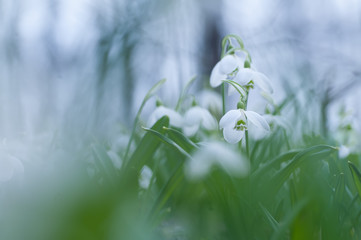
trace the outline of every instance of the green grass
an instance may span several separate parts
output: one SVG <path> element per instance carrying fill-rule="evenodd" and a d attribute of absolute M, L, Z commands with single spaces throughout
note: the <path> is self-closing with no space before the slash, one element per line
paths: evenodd
<path fill-rule="evenodd" d="M 142 126 L 141 112 L 147 101 L 165 80 L 161 80 L 146 95 L 134 122 L 125 150 L 117 153 L 123 161 L 121 169 L 116 168 L 107 152 L 112 147 L 106 141 L 88 140 L 89 146 L 70 157 L 71 161 L 62 161 L 52 175 L 24 176 L 25 185 L 2 190 L 0 197 L 0 240 L 85 239 L 245 239 L 361 239 L 361 193 L 360 154 L 355 152 L 344 158 L 339 158 L 337 146 L 341 144 L 332 134 L 325 136 L 316 131 L 305 128 L 292 132 L 280 126 L 271 125 L 271 134 L 259 140 L 246 139 L 249 152 L 250 173 L 244 177 L 231 174 L 221 167 L 214 165 L 205 177 L 195 180 L 187 177 L 186 164 L 190 161 L 197 161 L 193 157 L 205 141 L 224 142 L 222 134 L 217 128 L 212 131 L 200 130 L 195 137 L 187 137 L 182 131 L 171 126 L 167 116 L 162 117 L 150 128 Z M 290 92 L 283 102 L 275 108 L 274 114 L 280 115 L 289 108 L 297 108 L 293 117 L 302 128 L 302 122 L 312 122 L 302 110 Z M 148 189 L 141 188 L 138 183 L 142 168 L 147 165 L 153 172 Z M 247 151 L 244 142 L 233 148 L 244 159 Z M 180 97 L 177 108 L 186 109 L 182 101 L 186 96 L 186 89 Z M 66 140 L 54 137 L 55 146 L 62 146 L 61 142 Z M 91 175 L 88 171 L 89 167 L 94 171 Z"/>

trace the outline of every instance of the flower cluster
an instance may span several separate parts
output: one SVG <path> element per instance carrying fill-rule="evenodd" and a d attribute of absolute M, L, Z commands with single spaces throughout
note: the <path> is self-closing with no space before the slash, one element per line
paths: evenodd
<path fill-rule="evenodd" d="M 243 42 L 238 38 L 234 36 L 229 36 L 222 43 L 224 55 L 218 63 L 214 67 L 210 76 L 210 85 L 215 88 L 225 83 L 230 84 L 228 90 L 228 95 L 238 92 L 240 96 L 240 100 L 237 105 L 237 109 L 233 109 L 225 113 L 224 95 L 224 91 L 222 92 L 223 96 L 222 101 L 223 115 L 220 120 L 219 126 L 223 131 L 223 135 L 225 140 L 230 143 L 236 143 L 242 140 L 245 135 L 246 131 L 255 127 L 254 133 L 258 132 L 269 132 L 270 128 L 268 123 L 265 118 L 256 112 L 247 109 L 248 98 L 251 91 L 255 90 L 260 93 L 267 100 L 273 99 L 269 96 L 273 93 L 273 89 L 267 76 L 251 67 L 251 58 L 248 52 L 244 49 Z M 209 130 L 215 129 L 218 126 L 216 120 L 208 110 L 199 106 L 194 106 L 189 109 L 182 115 L 175 110 L 159 105 L 151 115 L 148 122 L 148 126 L 152 126 L 157 120 L 166 115 L 170 118 L 170 125 L 182 129 L 185 135 L 189 136 L 193 136 L 202 128 Z M 233 47 L 229 37 L 235 37 L 238 42 L 240 47 Z M 227 46 L 226 41 L 229 41 Z"/>
<path fill-rule="evenodd" d="M 268 77 L 261 73 L 251 68 L 245 67 L 242 58 L 235 54 L 227 55 L 224 57 L 216 64 L 211 73 L 210 80 L 210 85 L 213 87 L 217 87 L 221 85 L 224 81 L 230 80 L 236 84 L 243 86 L 247 88 L 253 88 L 255 87 L 259 89 L 263 92 L 269 94 L 273 94 L 273 89 L 269 81 Z M 229 88 L 229 94 L 233 93 L 235 92 L 235 88 Z"/>
<path fill-rule="evenodd" d="M 238 52 L 245 52 L 241 50 L 232 52 L 226 55 L 216 64 L 211 73 L 210 80 L 210 85 L 213 87 L 217 87 L 224 83 L 229 83 L 228 94 L 232 94 L 236 92 L 240 93 L 240 101 L 238 105 L 238 109 L 234 109 L 227 112 L 221 119 L 219 125 L 222 130 L 223 128 L 223 135 L 225 140 L 230 143 L 237 143 L 244 137 L 245 133 L 248 129 L 250 123 L 263 131 L 269 131 L 270 128 L 266 120 L 259 114 L 253 111 L 245 110 L 247 109 L 248 95 L 252 89 L 257 89 L 267 98 L 274 92 L 268 78 L 263 74 L 251 68 L 249 55 L 244 59 L 238 56 Z"/>
<path fill-rule="evenodd" d="M 183 132 L 188 136 L 194 136 L 198 132 L 201 127 L 207 130 L 212 130 L 217 128 L 217 123 L 215 119 L 208 110 L 199 106 L 194 106 L 187 110 L 183 116 L 174 110 L 163 106 L 158 106 L 155 110 L 150 116 L 149 120 L 147 124 L 148 126 L 152 126 L 157 120 L 164 116 L 168 116 L 170 120 L 170 125 L 179 128 L 183 129 Z"/>

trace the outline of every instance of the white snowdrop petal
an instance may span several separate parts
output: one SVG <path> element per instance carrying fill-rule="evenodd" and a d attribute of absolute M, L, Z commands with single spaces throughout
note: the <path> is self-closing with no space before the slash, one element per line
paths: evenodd
<path fill-rule="evenodd" d="M 194 154 L 192 159 L 189 159 L 185 166 L 185 173 L 188 178 L 192 180 L 196 180 L 201 179 L 206 176 L 209 172 L 213 163 L 212 164 L 212 159 L 209 159 L 209 155 L 207 151 L 205 151 L 201 149 Z"/>
<path fill-rule="evenodd" d="M 216 162 L 231 175 L 242 177 L 244 177 L 248 175 L 250 169 L 250 165 L 249 163 L 244 157 L 237 153 L 233 151 L 227 150 L 229 151 L 222 151 L 223 155 L 221 159 L 221 161 Z"/>
<path fill-rule="evenodd" d="M 220 94 L 216 92 L 209 90 L 202 90 L 199 94 L 199 102 L 200 106 L 216 113 L 220 113 L 222 109 L 222 98 Z"/>
<path fill-rule="evenodd" d="M 270 131 L 270 128 L 267 122 L 262 116 L 255 112 L 251 111 L 244 111 L 247 117 L 247 120 L 258 127 L 263 129 L 267 131 Z"/>
<path fill-rule="evenodd" d="M 249 137 L 255 140 L 260 140 L 264 138 L 271 133 L 269 132 L 271 131 L 267 131 L 262 128 L 260 128 L 253 124 L 248 124 L 247 128 L 249 133 Z"/>
<path fill-rule="evenodd" d="M 221 74 L 225 74 L 227 75 L 231 73 L 238 67 L 239 63 L 238 58 L 232 55 L 227 55 L 221 59 L 220 64 L 220 69 L 219 69 Z"/>
<path fill-rule="evenodd" d="M 202 120 L 202 116 L 203 110 L 202 108 L 198 106 L 193 106 L 195 107 L 191 107 L 185 114 L 184 118 L 184 122 L 186 126 L 199 125 L 201 125 L 200 124 Z"/>
<path fill-rule="evenodd" d="M 271 94 L 273 93 L 273 89 L 270 83 L 270 82 L 269 78 L 262 73 L 258 72 L 256 72 L 254 80 L 255 85 L 261 89 L 263 91 L 267 93 Z"/>
<path fill-rule="evenodd" d="M 152 178 L 153 173 L 151 169 L 147 166 L 145 164 L 141 170 L 139 180 L 139 186 L 144 189 L 147 189 L 149 187 L 151 178 Z"/>
<path fill-rule="evenodd" d="M 208 143 L 204 143 L 199 150 L 194 153 L 192 158 L 187 161 L 185 168 L 185 173 L 188 178 L 192 180 L 200 179 L 206 176 L 211 170 L 212 166 L 217 166 L 221 168 L 229 174 L 234 176 L 241 177 L 246 176 L 249 172 L 250 166 L 249 161 L 245 158 L 238 152 L 234 150 L 231 146 L 222 142 L 210 142 Z"/>
<path fill-rule="evenodd" d="M 339 148 L 338 154 L 339 158 L 346 158 L 350 153 L 350 149 L 347 147 L 343 145 L 342 144 Z"/>
<path fill-rule="evenodd" d="M 220 62 L 218 62 L 212 70 L 210 77 L 210 84 L 213 88 L 217 87 L 222 84 L 222 80 L 225 80 L 227 77 L 227 75 L 220 72 Z"/>
<path fill-rule="evenodd" d="M 237 120 L 241 118 L 243 114 L 242 113 L 240 110 L 230 110 L 220 119 L 219 126 L 221 128 L 225 128 L 227 126 L 232 125 L 233 128 Z"/>
<path fill-rule="evenodd" d="M 248 68 L 240 68 L 236 76 L 235 76 L 233 80 L 241 85 L 245 85 L 249 83 L 249 81 L 250 81 L 255 78 L 255 72 L 252 70 Z"/>
<path fill-rule="evenodd" d="M 253 80 L 254 84 L 263 91 L 267 93 L 272 94 L 273 93 L 273 89 L 270 83 L 270 81 L 268 77 L 262 73 L 256 71 L 249 68 L 241 68 L 233 80 L 234 81 L 242 85 L 246 85 L 249 81 Z"/>
<path fill-rule="evenodd" d="M 202 116 L 202 124 L 205 129 L 210 130 L 215 129 L 217 127 L 217 123 L 215 118 L 211 115 L 209 111 L 205 109 L 202 109 L 202 113 L 201 118 Z"/>
<path fill-rule="evenodd" d="M 223 133 L 224 139 L 228 142 L 232 144 L 234 144 L 240 141 L 244 136 L 244 131 L 239 131 L 234 129 L 234 127 L 230 126 L 223 128 Z"/>
<path fill-rule="evenodd" d="M 199 129 L 199 125 L 194 125 L 192 126 L 185 126 L 183 127 L 183 131 L 186 136 L 194 136 L 197 132 Z"/>
<path fill-rule="evenodd" d="M 167 108 L 163 106 L 160 106 L 153 112 L 155 116 L 155 122 L 164 116 L 168 116 L 169 117 L 170 125 L 172 125 L 176 127 L 182 127 L 183 123 L 183 119 L 181 115 L 177 112 L 171 109 Z"/>

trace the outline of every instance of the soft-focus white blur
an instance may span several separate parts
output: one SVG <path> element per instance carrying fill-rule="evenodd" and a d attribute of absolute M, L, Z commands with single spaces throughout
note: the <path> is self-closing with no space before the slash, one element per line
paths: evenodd
<path fill-rule="evenodd" d="M 166 107 L 174 107 L 181 89 L 192 76 L 198 75 L 197 88 L 206 86 L 210 71 L 218 59 L 220 51 L 220 39 L 228 33 L 240 34 L 253 58 L 254 66 L 271 79 L 275 90 L 274 98 L 277 103 L 285 96 L 285 87 L 315 89 L 315 96 L 327 88 L 338 97 L 329 107 L 330 127 L 337 125 L 337 110 L 343 102 L 357 120 L 361 116 L 357 97 L 361 92 L 359 85 L 361 54 L 360 38 L 361 32 L 361 3 L 357 0 L 309 0 L 299 1 L 239 0 L 207 1 L 177 0 L 172 1 L 160 0 L 153 1 L 141 0 L 132 1 L 122 0 L 93 1 L 89 0 L 24 0 L 8 1 L 2 0 L 0 7 L 0 138 L 37 135 L 46 132 L 67 131 L 75 135 L 74 130 L 81 136 L 96 131 L 110 135 L 119 125 L 130 126 L 144 96 L 153 84 L 163 78 L 169 79 L 159 92 Z M 153 98 L 146 106 L 143 116 L 145 121 L 155 106 Z M 342 94 L 336 94 L 338 89 L 342 89 L 350 80 L 356 82 Z M 308 100 L 298 96 L 303 101 Z"/>

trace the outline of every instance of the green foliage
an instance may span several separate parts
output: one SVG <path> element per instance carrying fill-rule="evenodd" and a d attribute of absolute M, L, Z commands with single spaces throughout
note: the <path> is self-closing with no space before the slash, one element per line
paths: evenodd
<path fill-rule="evenodd" d="M 33 239 L 184 239 L 327 239 L 361 239 L 361 175 L 357 167 L 360 157 L 357 153 L 350 154 L 346 159 L 338 156 L 338 148 L 332 146 L 338 139 L 301 129 L 302 135 L 292 134 L 283 127 L 273 124 L 271 134 L 258 140 L 249 139 L 247 134 L 252 134 L 251 130 L 247 131 L 245 139 L 236 148 L 229 147 L 240 159 L 236 159 L 234 163 L 245 162 L 250 164 L 250 169 L 246 177 L 234 174 L 221 164 L 210 166 L 205 175 L 197 179 L 188 178 L 187 166 L 194 161 L 201 161 L 195 157 L 206 143 L 211 141 L 224 144 L 220 131 L 200 129 L 196 136 L 188 136 L 179 128 L 173 128 L 169 116 L 163 116 L 150 128 L 139 126 L 141 112 L 147 101 L 165 80 L 161 80 L 146 95 L 135 119 L 129 140 L 122 153 L 117 153 L 123 160 L 121 168 L 116 168 L 108 152 L 109 146 L 105 143 L 93 141 L 85 158 L 80 161 L 76 155 L 74 162 L 82 162 L 64 169 L 59 169 L 60 178 L 44 179 L 28 183 L 28 188 L 37 190 L 22 193 L 12 192 L 5 198 L 1 199 L 0 239 L 10 240 Z M 287 105 L 297 106 L 292 94 L 279 104 L 274 106 L 273 116 L 282 114 Z M 183 100 L 187 98 L 187 89 L 194 80 L 193 78 L 183 91 L 177 104 L 177 110 L 188 109 Z M 208 155 L 209 161 L 220 161 L 232 164 L 226 152 L 220 157 Z M 232 34 L 222 42 L 228 54 L 236 52 L 237 48 L 229 47 Z M 151 171 L 145 187 L 140 182 L 148 167 Z M 302 110 L 298 107 L 295 112 L 295 118 L 304 123 L 304 117 L 298 118 Z M 91 166 L 95 169 L 95 174 L 89 174 L 85 171 Z M 241 50 L 245 50 L 242 40 L 236 37 Z M 242 86 L 225 80 L 239 89 L 241 94 Z M 248 65 L 252 61 L 247 51 Z"/>

